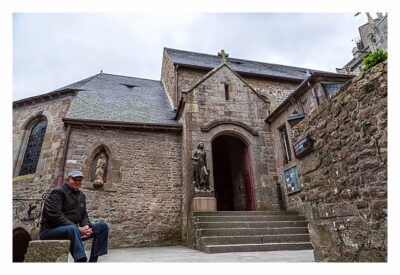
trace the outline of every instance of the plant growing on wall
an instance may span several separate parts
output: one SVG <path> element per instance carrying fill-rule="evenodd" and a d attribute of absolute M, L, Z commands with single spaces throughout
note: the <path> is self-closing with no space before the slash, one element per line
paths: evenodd
<path fill-rule="evenodd" d="M 363 72 L 365 72 L 376 65 L 388 59 L 388 53 L 385 51 L 379 48 L 378 49 L 368 55 L 367 57 L 363 58 L 362 64 L 363 62 L 362 68 L 361 68 Z"/>
<path fill-rule="evenodd" d="M 359 89 L 362 90 L 366 91 L 367 92 L 371 90 L 373 86 L 373 84 L 371 80 L 368 79 L 366 80 L 359 85 Z"/>

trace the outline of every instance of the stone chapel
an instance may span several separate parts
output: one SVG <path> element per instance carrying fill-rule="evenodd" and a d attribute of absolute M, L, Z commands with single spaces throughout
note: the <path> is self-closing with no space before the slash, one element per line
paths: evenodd
<path fill-rule="evenodd" d="M 39 198 L 43 192 L 63 183 L 66 174 L 73 169 L 80 169 L 85 176 L 82 189 L 87 198 L 89 218 L 94 221 L 99 220 L 107 222 L 110 228 L 110 247 L 154 246 L 182 244 L 192 247 L 199 245 L 195 235 L 194 212 L 238 213 L 270 211 L 299 211 L 290 198 L 303 189 L 296 163 L 307 148 L 307 140 L 294 145 L 290 139 L 292 126 L 307 117 L 355 76 L 324 71 L 232 58 L 223 51 L 214 55 L 164 48 L 160 81 L 111 74 L 102 72 L 51 92 L 13 102 L 13 187 L 14 209 L 17 200 Z M 193 152 L 198 148 L 201 143 L 203 147 L 209 190 L 195 190 Z M 14 216 L 14 229 L 23 230 L 34 240 L 35 231 Z M 100 158 L 102 162 L 102 172 L 99 177 L 95 170 Z M 296 248 L 301 250 L 300 239 Z M 292 224 L 303 222 L 300 218 Z M 306 248 L 313 248 L 307 243 Z"/>

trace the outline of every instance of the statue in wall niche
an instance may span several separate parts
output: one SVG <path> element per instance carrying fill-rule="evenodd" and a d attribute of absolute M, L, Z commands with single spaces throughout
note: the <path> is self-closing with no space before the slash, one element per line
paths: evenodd
<path fill-rule="evenodd" d="M 197 147 L 197 149 L 193 151 L 192 157 L 193 163 L 193 184 L 195 188 L 195 192 L 204 191 L 213 191 L 210 189 L 209 182 L 209 170 L 207 169 L 206 158 L 206 154 L 204 151 L 204 143 L 200 142 Z"/>
<path fill-rule="evenodd" d="M 104 183 L 104 176 L 106 164 L 106 156 L 104 152 L 101 152 L 98 159 L 96 166 L 95 173 L 95 177 L 94 182 L 97 183 Z"/>

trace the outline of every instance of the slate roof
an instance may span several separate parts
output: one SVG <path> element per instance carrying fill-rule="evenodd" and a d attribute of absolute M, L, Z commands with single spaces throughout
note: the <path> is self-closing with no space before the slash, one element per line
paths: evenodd
<path fill-rule="evenodd" d="M 239 73 L 249 74 L 282 78 L 289 78 L 299 80 L 301 81 L 307 77 L 307 69 L 309 73 L 318 72 L 322 72 L 322 71 L 304 68 L 260 62 L 227 57 L 227 64 L 235 71 Z M 212 69 L 218 66 L 221 62 L 217 54 L 213 55 L 179 50 L 168 48 L 164 48 L 173 63 L 179 65 L 203 68 L 208 69 Z"/>
<path fill-rule="evenodd" d="M 66 115 L 66 119 L 75 119 L 105 121 L 122 122 L 129 122 L 149 124 L 179 125 L 174 119 L 175 113 L 172 109 L 161 82 L 157 81 L 131 77 L 101 73 L 60 89 L 71 88 L 78 89 L 78 93 L 73 99 L 70 107 Z"/>

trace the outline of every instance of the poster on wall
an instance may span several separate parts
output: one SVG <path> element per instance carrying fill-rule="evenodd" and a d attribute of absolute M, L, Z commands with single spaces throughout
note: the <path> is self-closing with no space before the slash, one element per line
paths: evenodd
<path fill-rule="evenodd" d="M 289 193 L 293 193 L 294 192 L 299 191 L 299 187 L 298 183 L 297 172 L 296 166 L 293 167 L 288 169 L 284 171 L 285 184 L 287 192 Z"/>

